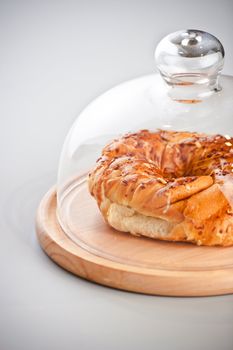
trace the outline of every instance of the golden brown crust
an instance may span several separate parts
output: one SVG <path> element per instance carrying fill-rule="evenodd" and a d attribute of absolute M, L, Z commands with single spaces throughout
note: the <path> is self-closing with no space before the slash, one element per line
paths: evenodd
<path fill-rule="evenodd" d="M 124 217 L 124 208 L 130 208 L 134 210 L 134 214 L 140 224 L 145 218 L 155 218 L 170 222 L 169 232 L 161 237 L 155 233 L 155 238 L 170 240 L 189 241 L 201 245 L 220 245 L 225 246 L 233 244 L 233 217 L 232 213 L 233 201 L 233 139 L 219 135 L 212 135 L 184 132 L 162 131 L 150 132 L 146 129 L 135 133 L 126 135 L 112 142 L 103 149 L 102 155 L 97 162 L 96 166 L 89 175 L 89 190 L 96 199 L 101 211 L 107 222 L 111 224 L 111 219 L 108 213 L 110 209 L 112 214 L 114 208 Z M 126 231 L 136 234 L 132 219 L 127 219 L 134 228 Z M 143 229 L 137 234 L 146 234 Z M 118 229 L 127 230 L 122 228 L 127 226 L 119 226 Z M 118 207 L 110 207 L 115 203 Z"/>

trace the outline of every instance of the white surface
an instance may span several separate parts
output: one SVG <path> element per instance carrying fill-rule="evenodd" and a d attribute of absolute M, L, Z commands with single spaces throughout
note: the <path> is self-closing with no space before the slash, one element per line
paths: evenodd
<path fill-rule="evenodd" d="M 227 56 L 224 73 L 233 74 L 232 16 L 233 5 L 231 1 L 135 1 L 5 1 L 0 2 L 1 84 L 0 125 L 1 195 L 0 199 L 1 211 L 0 226 L 1 230 L 0 261 L 0 350 L 95 349 L 129 349 L 229 350 L 233 348 L 233 295 L 207 298 L 169 298 L 144 296 L 108 289 L 77 278 L 59 268 L 44 255 L 37 243 L 34 230 L 34 217 L 36 208 L 45 191 L 55 182 L 58 160 L 64 138 L 78 112 L 96 96 L 119 82 L 154 71 L 153 52 L 156 42 L 168 32 L 187 27 L 207 30 L 219 37 L 225 47 Z"/>

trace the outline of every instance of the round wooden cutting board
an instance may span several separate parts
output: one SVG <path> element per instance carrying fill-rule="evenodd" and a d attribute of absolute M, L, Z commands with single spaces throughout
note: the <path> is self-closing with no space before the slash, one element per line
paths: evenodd
<path fill-rule="evenodd" d="M 40 244 L 49 257 L 65 269 L 81 277 L 100 284 L 124 290 L 148 294 L 174 296 L 200 296 L 217 295 L 233 293 L 233 247 L 226 248 L 210 247 L 199 247 L 192 244 L 165 242 L 139 237 L 135 237 L 126 233 L 119 232 L 109 227 L 104 221 L 94 201 L 83 183 L 77 195 L 77 200 L 73 199 L 69 205 L 68 212 L 74 219 L 66 231 L 76 233 L 67 235 L 58 222 L 56 213 L 57 205 L 55 189 L 50 190 L 44 197 L 38 209 L 36 224 L 37 233 Z"/>

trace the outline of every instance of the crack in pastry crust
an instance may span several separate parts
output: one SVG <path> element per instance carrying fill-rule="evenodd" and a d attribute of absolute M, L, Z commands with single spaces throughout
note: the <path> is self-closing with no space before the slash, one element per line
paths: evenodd
<path fill-rule="evenodd" d="M 110 225 L 118 230 L 159 239 L 177 241 L 187 241 L 202 245 L 218 245 L 227 246 L 233 244 L 233 139 L 219 135 L 209 135 L 196 133 L 167 131 L 160 130 L 153 132 L 142 130 L 136 133 L 127 134 L 105 146 L 95 168 L 89 173 L 89 190 L 96 200 L 105 219 Z M 128 216 L 129 211 L 134 214 Z"/>

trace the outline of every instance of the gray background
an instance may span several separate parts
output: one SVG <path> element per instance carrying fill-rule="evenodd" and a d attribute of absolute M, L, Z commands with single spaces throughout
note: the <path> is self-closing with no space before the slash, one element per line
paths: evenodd
<path fill-rule="evenodd" d="M 225 46 L 227 56 L 224 71 L 233 75 L 233 58 L 232 29 L 233 2 L 224 0 L 218 1 L 166 1 L 122 1 L 6 1 L 0 2 L 0 62 L 1 66 L 0 87 L 1 98 L 0 131 L 1 188 L 0 203 L 1 207 L 0 228 L 1 241 L 0 248 L 0 350 L 95 349 L 183 349 L 228 350 L 233 349 L 233 296 L 201 298 L 172 298 L 146 296 L 117 291 L 90 283 L 75 277 L 56 266 L 43 253 L 37 243 L 34 230 L 34 215 L 40 199 L 48 188 L 55 183 L 58 161 L 63 141 L 73 121 L 84 106 L 103 91 L 125 80 L 154 71 L 153 51 L 158 40 L 169 32 L 188 27 L 206 30 L 218 36 Z"/>

